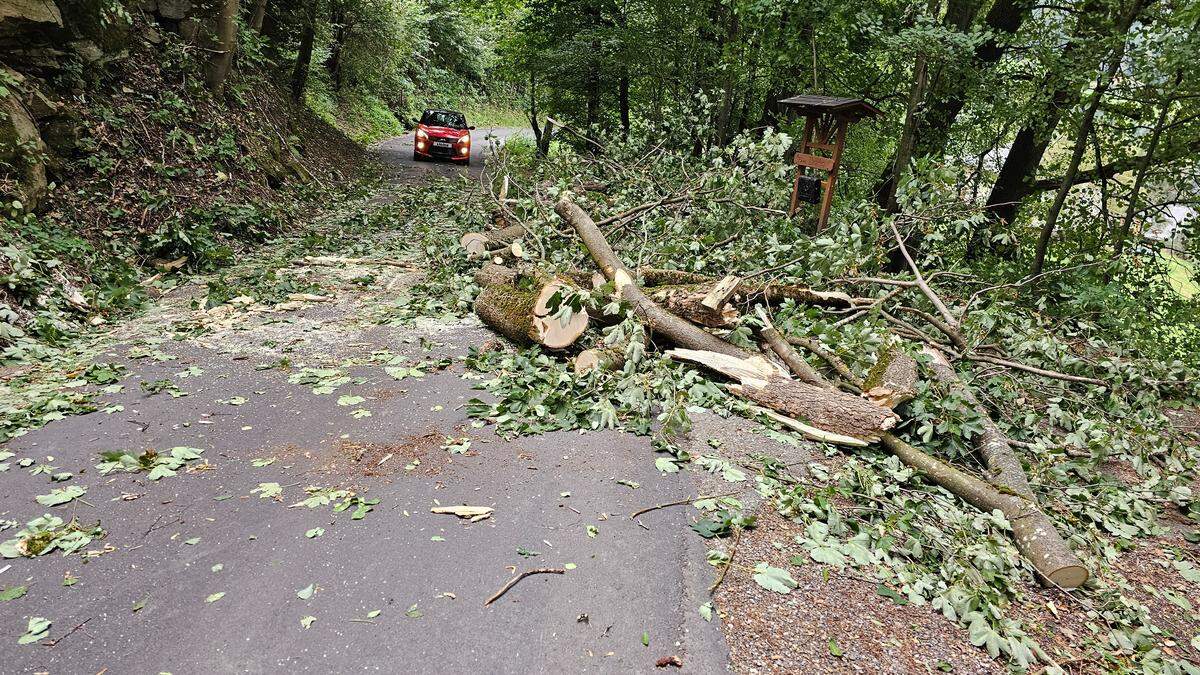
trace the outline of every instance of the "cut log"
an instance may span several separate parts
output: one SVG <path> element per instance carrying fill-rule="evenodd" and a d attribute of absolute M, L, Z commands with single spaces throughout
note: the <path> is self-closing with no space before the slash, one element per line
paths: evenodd
<path fill-rule="evenodd" d="M 746 359 L 751 355 L 744 350 L 704 331 L 693 324 L 667 311 L 648 298 L 635 283 L 633 274 L 616 255 L 590 216 L 575 204 L 565 198 L 556 203 L 556 212 L 573 227 L 605 278 L 613 282 L 620 297 L 626 301 L 652 334 L 662 336 L 679 347 L 717 352 Z"/>
<path fill-rule="evenodd" d="M 539 291 L 522 289 L 512 285 L 496 284 L 484 288 L 476 299 L 475 311 L 484 323 L 515 343 L 525 345 L 537 343 L 551 349 L 560 349 L 570 346 L 586 331 L 588 323 L 587 311 L 574 313 L 566 323 L 552 317 L 539 317 L 534 315 L 533 309 Z"/>
<path fill-rule="evenodd" d="M 501 284 L 513 285 L 519 277 L 518 270 L 491 262 L 487 262 L 476 271 L 474 278 L 476 284 L 483 288 L 494 285 Z"/>
<path fill-rule="evenodd" d="M 892 409 L 914 398 L 916 392 L 915 388 L 918 381 L 917 365 L 913 357 L 897 344 L 893 343 L 881 350 L 877 360 L 866 376 L 863 384 L 864 396 L 876 404 Z"/>
<path fill-rule="evenodd" d="M 769 409 L 758 407 L 755 411 L 810 439 L 826 443 L 851 447 L 865 447 L 870 446 L 868 442 L 857 438 L 835 434 L 810 426 Z"/>
<path fill-rule="evenodd" d="M 624 366 L 625 358 L 624 350 L 608 347 L 583 350 L 577 355 L 574 361 L 574 370 L 577 375 L 583 375 L 594 370 L 605 371 L 613 371 L 618 370 Z"/>
<path fill-rule="evenodd" d="M 557 278 L 549 280 L 543 285 L 536 298 L 533 310 L 535 316 L 543 317 L 548 316 L 553 312 L 550 305 L 556 293 L 560 293 L 566 295 L 574 291 L 575 287 L 567 281 Z"/>
<path fill-rule="evenodd" d="M 725 304 L 718 309 L 711 309 L 703 304 L 707 296 L 704 290 L 697 290 L 692 286 L 664 286 L 655 288 L 649 293 L 649 297 L 665 309 L 693 323 L 712 328 L 731 328 L 737 323 L 738 311 L 730 305 Z"/>
<path fill-rule="evenodd" d="M 751 304 L 758 302 L 775 305 L 789 299 L 804 304 L 837 308 L 847 308 L 862 304 L 870 304 L 871 300 L 866 298 L 856 298 L 839 291 L 820 291 L 798 285 L 770 283 L 757 283 L 741 280 L 730 297 L 734 302 Z M 703 274 L 676 270 L 643 267 L 638 269 L 638 274 L 646 287 L 674 286 L 692 286 L 694 291 L 707 295 L 718 289 L 722 282 L 733 277 L 722 279 Z"/>
<path fill-rule="evenodd" d="M 525 235 L 526 229 L 522 224 L 511 225 L 487 232 L 468 232 L 461 237 L 460 244 L 467 252 L 469 257 L 483 257 L 496 248 L 508 249 L 516 240 Z"/>
<path fill-rule="evenodd" d="M 886 431 L 894 427 L 899 419 L 892 411 L 859 397 L 808 383 L 776 376 L 764 382 L 760 380 L 745 380 L 741 385 L 730 385 L 729 390 L 761 405 L 798 420 L 805 421 L 822 430 L 867 441 L 878 441 Z"/>

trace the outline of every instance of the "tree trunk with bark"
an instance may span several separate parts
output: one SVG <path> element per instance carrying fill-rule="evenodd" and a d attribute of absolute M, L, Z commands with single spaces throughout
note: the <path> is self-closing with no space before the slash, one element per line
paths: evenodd
<path fill-rule="evenodd" d="M 1125 52 L 1126 35 L 1144 7 L 1144 0 L 1133 0 L 1129 9 L 1121 18 L 1116 26 L 1116 32 L 1122 36 L 1118 46 L 1114 49 L 1097 81 L 1079 126 L 1071 157 L 1061 186 L 1055 196 L 1040 233 L 1030 274 L 1035 277 L 1041 273 L 1057 223 L 1061 210 L 1070 191 L 1081 161 L 1086 150 L 1097 112 L 1104 96 L 1118 72 Z"/>
<path fill-rule="evenodd" d="M 206 76 L 209 91 L 218 99 L 223 95 L 225 83 L 229 73 L 237 43 L 237 23 L 239 0 L 222 0 L 216 19 L 216 39 L 209 57 Z"/>
<path fill-rule="evenodd" d="M 291 97 L 294 102 L 301 102 L 304 98 L 314 46 L 317 2 L 313 0 L 306 0 L 304 23 L 302 29 L 300 43 L 293 69 L 291 80 Z"/>

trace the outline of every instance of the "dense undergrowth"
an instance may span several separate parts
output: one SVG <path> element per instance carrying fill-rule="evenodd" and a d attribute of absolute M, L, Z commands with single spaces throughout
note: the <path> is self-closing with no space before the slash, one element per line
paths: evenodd
<path fill-rule="evenodd" d="M 186 41 L 139 20 L 125 56 L 96 69 L 81 72 L 79 81 L 67 80 L 64 114 L 79 131 L 71 150 L 50 163 L 52 188 L 37 212 L 28 212 L 19 204 L 5 205 L 0 222 L 0 364 L 26 362 L 46 354 L 46 349 L 61 345 L 86 323 L 101 323 L 172 287 L 179 276 L 218 269 L 298 221 L 314 198 L 326 199 L 351 187 L 362 158 L 361 148 L 304 108 L 290 105 L 251 50 L 243 54 L 243 63 L 222 101 L 214 100 L 204 88 L 203 61 Z"/>
<path fill-rule="evenodd" d="M 903 229 L 922 229 L 928 242 L 919 263 L 955 306 L 971 305 L 965 327 L 971 342 L 997 344 L 1027 364 L 1105 380 L 1106 386 L 1073 384 L 985 364 L 961 371 L 1004 431 L 1019 444 L 1031 481 L 1043 505 L 1094 575 L 1086 587 L 1071 593 L 1040 589 L 1012 542 L 1004 516 L 979 512 L 883 452 L 871 448 L 847 457 L 829 447 L 826 460 L 797 473 L 765 454 L 739 466 L 717 456 L 688 454 L 674 440 L 690 429 L 689 410 L 755 416 L 749 406 L 697 371 L 672 363 L 627 334 L 643 330 L 630 315 L 590 339 L 629 346 L 623 369 L 576 377 L 567 358 L 533 349 L 512 353 L 483 350 L 470 363 L 495 377 L 480 385 L 492 397 L 471 402 L 471 414 L 493 422 L 502 435 L 539 434 L 550 430 L 615 428 L 654 436 L 660 471 L 675 472 L 694 464 L 738 482 L 746 480 L 803 529 L 797 539 L 818 563 L 868 572 L 894 589 L 898 602 L 927 604 L 968 631 L 970 641 L 1015 666 L 1065 672 L 1060 663 L 1085 663 L 1104 670 L 1176 673 L 1200 673 L 1200 640 L 1190 602 L 1174 591 L 1122 574 L 1124 555 L 1140 555 L 1191 590 L 1200 590 L 1196 434 L 1170 415 L 1194 410 L 1200 398 L 1195 303 L 1173 293 L 1157 255 L 1143 249 L 1110 261 L 1092 255 L 1064 256 L 1037 284 L 1022 278 L 1012 260 L 966 261 L 964 247 L 979 214 L 957 202 L 947 183 L 933 176 L 902 194 L 905 207 L 895 221 Z M 829 290 L 851 286 L 859 293 L 881 296 L 889 289 L 861 279 L 882 275 L 888 226 L 875 207 L 843 203 L 825 233 L 802 233 L 781 212 L 788 189 L 782 158 L 788 139 L 769 133 L 694 160 L 633 141 L 592 157 L 561 147 L 542 163 L 517 142 L 492 166 L 493 182 L 508 174 L 513 217 L 528 227 L 527 256 L 561 269 L 591 269 L 586 253 L 551 207 L 565 190 L 597 219 L 660 198 L 691 191 L 689 203 L 653 210 L 609 233 L 627 264 L 745 275 L 766 269 L 775 278 Z M 904 408 L 900 436 L 942 458 L 980 469 L 970 441 L 981 430 L 977 411 L 926 375 L 917 397 Z M 825 310 L 787 304 L 774 317 L 783 333 L 816 338 L 862 377 L 895 327 L 877 310 L 852 322 Z M 429 313 L 469 312 L 474 264 L 461 258 L 434 266 L 428 279 L 392 310 L 396 320 Z M 723 502 L 710 519 L 722 533 L 753 524 L 752 517 Z M 743 319 L 727 338 L 753 349 L 753 313 L 744 308 Z M 581 299 L 595 311 L 618 311 L 603 287 Z M 455 247 L 454 234 L 478 225 L 475 218 L 443 235 L 432 251 Z M 1055 628 L 1060 621 L 1088 632 L 1072 642 Z M 803 443 L 783 429 L 763 432 L 792 445 Z M 1049 601 L 1072 619 L 1035 611 Z"/>

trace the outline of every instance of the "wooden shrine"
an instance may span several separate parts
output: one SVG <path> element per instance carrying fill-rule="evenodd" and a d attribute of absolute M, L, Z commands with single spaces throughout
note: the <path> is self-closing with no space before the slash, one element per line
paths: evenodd
<path fill-rule="evenodd" d="M 799 148 L 792 161 L 797 168 L 788 216 L 798 212 L 800 202 L 819 204 L 817 231 L 823 230 L 826 226 L 838 175 L 841 157 L 849 125 L 861 119 L 881 115 L 881 110 L 860 99 L 845 98 L 806 94 L 780 100 L 780 104 L 793 115 L 805 115 L 805 124 Z M 808 175 L 808 170 L 824 173 L 824 177 Z"/>

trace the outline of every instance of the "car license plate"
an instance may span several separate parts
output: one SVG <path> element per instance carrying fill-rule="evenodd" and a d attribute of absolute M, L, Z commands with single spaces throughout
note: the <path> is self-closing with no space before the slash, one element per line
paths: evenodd
<path fill-rule="evenodd" d="M 452 144 L 448 142 L 434 142 L 434 147 L 441 148 L 451 148 Z"/>

